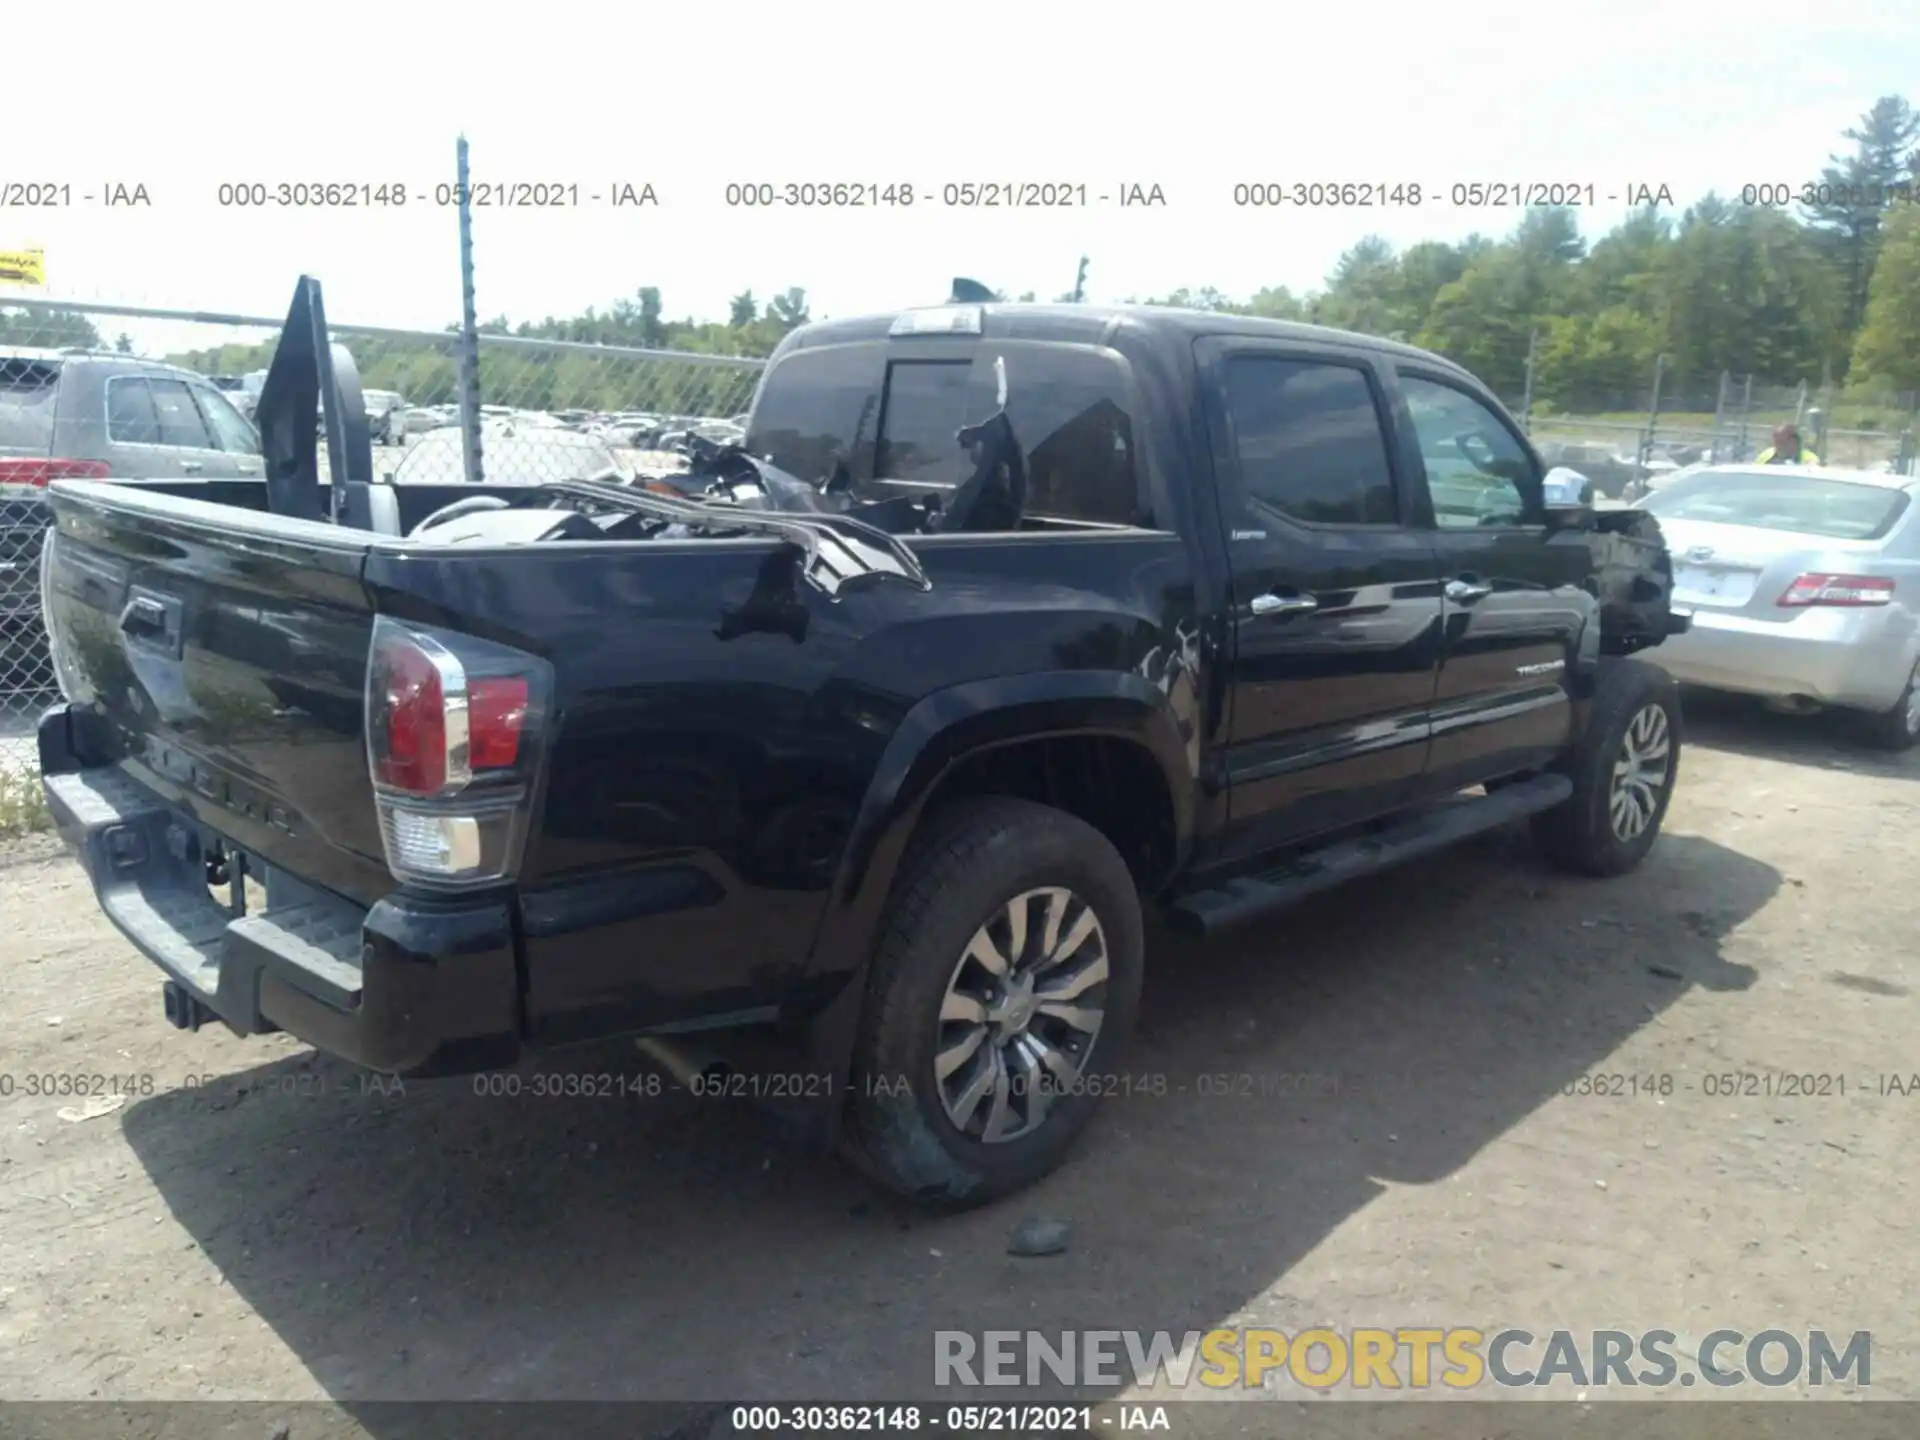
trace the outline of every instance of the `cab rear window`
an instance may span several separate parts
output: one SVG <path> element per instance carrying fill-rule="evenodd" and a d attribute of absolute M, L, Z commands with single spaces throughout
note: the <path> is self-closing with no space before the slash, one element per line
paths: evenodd
<path fill-rule="evenodd" d="M 793 352 L 770 369 L 756 403 L 746 442 L 749 451 L 803 479 L 818 482 L 841 474 L 861 500 L 878 500 L 955 488 L 972 474 L 973 461 L 956 434 L 991 416 L 995 403 L 994 356 L 1008 357 L 1008 414 L 1027 459 L 1030 491 L 1024 513 L 1043 518 L 1121 525 L 1140 523 L 1139 478 L 1127 374 L 1120 360 L 1098 351 L 1060 345 L 972 346 L 952 359 L 894 359 L 887 344 L 868 342 Z"/>

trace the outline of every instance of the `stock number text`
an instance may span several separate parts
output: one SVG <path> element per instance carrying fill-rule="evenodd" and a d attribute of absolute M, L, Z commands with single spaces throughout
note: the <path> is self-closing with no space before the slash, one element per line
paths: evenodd
<path fill-rule="evenodd" d="M 1794 184 L 1786 182 L 1749 183 L 1740 188 L 1741 203 L 1748 206 L 1783 207 L 1796 204 L 1811 207 L 1841 207 L 1861 209 L 1884 209 L 1896 205 L 1914 203 L 1916 191 L 1911 183 L 1886 184 L 1822 182 Z"/>
<path fill-rule="evenodd" d="M 854 182 L 732 182 L 724 188 L 725 205 L 737 208 L 895 208 L 911 206 L 915 201 L 914 186 L 906 183 Z"/>
<path fill-rule="evenodd" d="M 407 186 L 397 182 L 270 182 L 224 182 L 217 187 L 216 200 L 221 207 L 236 208 L 392 208 L 406 205 L 409 197 Z"/>
<path fill-rule="evenodd" d="M 1311 208 L 1336 207 L 1418 207 L 1424 200 L 1420 183 L 1398 182 L 1242 182 L 1233 186 L 1233 203 L 1238 207 L 1273 208 L 1288 206 Z"/>

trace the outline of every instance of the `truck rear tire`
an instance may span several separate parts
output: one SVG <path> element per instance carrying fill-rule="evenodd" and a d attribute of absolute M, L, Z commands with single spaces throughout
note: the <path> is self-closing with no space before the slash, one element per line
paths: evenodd
<path fill-rule="evenodd" d="M 1681 752 L 1681 710 L 1677 683 L 1661 668 L 1634 659 L 1603 660 L 1585 728 L 1567 758 L 1555 769 L 1571 778 L 1575 789 L 1566 801 L 1535 818 L 1532 829 L 1537 846 L 1550 861 L 1566 870 L 1597 877 L 1619 876 L 1635 868 L 1653 846 L 1670 802 Z"/>
<path fill-rule="evenodd" d="M 1058 1164 L 1107 1088 L 1101 1080 L 1129 1034 L 1137 1012 L 1144 948 L 1141 904 L 1131 874 L 1117 850 L 1099 831 L 1068 813 L 1017 798 L 992 797 L 960 801 L 937 816 L 906 862 L 881 929 L 856 1042 L 845 1142 L 849 1158 L 884 1187 L 929 1204 L 957 1210 L 992 1200 L 1035 1182 Z"/>

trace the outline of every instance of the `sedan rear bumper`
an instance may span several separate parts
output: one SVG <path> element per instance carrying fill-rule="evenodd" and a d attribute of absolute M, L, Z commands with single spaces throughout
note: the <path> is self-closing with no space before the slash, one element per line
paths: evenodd
<path fill-rule="evenodd" d="M 1898 701 L 1911 674 L 1920 640 L 1912 616 L 1901 606 L 1870 608 L 1810 608 L 1784 621 L 1766 621 L 1704 608 L 1694 610 L 1691 629 L 1664 642 L 1652 657 L 1680 682 L 1714 689 L 1778 699 L 1805 697 L 1826 705 L 1877 712 L 1888 710 Z"/>

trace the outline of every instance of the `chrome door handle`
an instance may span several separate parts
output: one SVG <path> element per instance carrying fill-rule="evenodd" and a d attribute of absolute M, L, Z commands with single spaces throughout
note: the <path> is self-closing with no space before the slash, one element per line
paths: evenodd
<path fill-rule="evenodd" d="M 1457 603 L 1466 603 L 1481 599 L 1491 594 L 1493 590 L 1492 585 L 1456 579 L 1447 582 L 1444 591 L 1446 598 Z"/>
<path fill-rule="evenodd" d="M 1288 616 L 1316 612 L 1320 603 L 1312 596 L 1282 596 L 1268 593 L 1255 596 L 1252 600 L 1250 608 L 1255 616 Z"/>
<path fill-rule="evenodd" d="M 191 474 L 196 474 L 201 472 L 204 467 L 202 462 L 194 461 L 182 461 L 182 469 L 184 473 Z"/>

